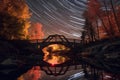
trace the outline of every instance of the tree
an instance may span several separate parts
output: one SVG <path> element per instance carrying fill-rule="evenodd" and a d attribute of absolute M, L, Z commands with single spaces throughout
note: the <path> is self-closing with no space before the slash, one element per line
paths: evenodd
<path fill-rule="evenodd" d="M 29 38 L 32 39 L 42 39 L 44 36 L 44 34 L 42 30 L 42 24 L 41 24 L 37 22 L 38 23 L 32 23 L 31 27 L 29 29 Z"/>
<path fill-rule="evenodd" d="M 21 31 L 23 27 L 24 23 L 24 21 L 19 19 L 14 16 L 12 16 L 8 14 L 1 14 L 0 16 L 1 22 L 0 27 L 1 25 L 0 30 L 0 36 L 5 38 L 8 39 L 21 39 L 21 36 L 24 36 L 24 34 L 20 32 L 23 32 Z"/>
<path fill-rule="evenodd" d="M 0 36 L 1 36 L 7 39 L 26 39 L 28 35 L 28 29 L 30 25 L 30 23 L 29 19 L 31 15 L 31 12 L 30 14 L 29 9 L 27 5 L 24 0 L 13 0 L 15 1 L 11 0 L 1 0 L 2 5 L 1 3 L 2 8 L 0 8 Z"/>
<path fill-rule="evenodd" d="M 120 36 L 120 32 L 119 21 L 119 15 L 118 12 L 120 11 L 114 8 L 120 6 L 118 5 L 114 5 L 118 3 L 118 0 L 108 0 L 110 1 L 103 0 L 102 3 L 103 3 L 103 7 L 106 9 L 102 11 L 106 12 L 105 13 L 103 16 L 105 24 L 106 25 L 108 30 L 111 34 L 111 38 L 118 37 Z"/>
<path fill-rule="evenodd" d="M 87 30 L 87 36 L 89 37 L 90 41 L 96 41 L 94 40 L 98 39 L 99 33 L 98 34 L 99 30 L 98 32 L 98 25 L 97 27 L 98 23 L 96 23 L 98 18 L 97 14 L 100 12 L 100 5 L 98 1 L 96 0 L 89 0 L 88 3 L 88 9 L 84 12 L 84 16 L 86 20 L 85 26 L 85 30 Z M 95 7 L 94 8 L 94 6 L 95 6 Z"/>
<path fill-rule="evenodd" d="M 90 26 L 92 26 L 92 28 L 87 30 L 90 30 L 88 31 L 89 33 L 91 29 L 92 30 L 94 30 L 95 37 L 97 36 L 100 38 L 98 39 L 109 38 L 113 38 L 117 36 L 117 37 L 120 36 L 119 23 L 120 20 L 118 19 L 120 19 L 119 14 L 119 9 L 118 5 L 116 5 L 114 4 L 118 2 L 117 0 L 113 1 L 115 0 L 108 0 L 110 1 L 104 0 L 89 0 L 88 3 L 88 7 L 87 11 L 84 12 L 84 15 L 86 19 L 87 17 L 87 21 L 91 24 L 87 24 L 86 26 L 89 28 L 88 26 L 92 25 Z M 116 8 L 117 6 L 118 10 Z"/>
<path fill-rule="evenodd" d="M 114 18 L 119 31 L 120 33 L 120 26 L 117 16 L 117 12 L 116 12 L 113 0 L 110 0 L 111 7 L 113 12 Z"/>

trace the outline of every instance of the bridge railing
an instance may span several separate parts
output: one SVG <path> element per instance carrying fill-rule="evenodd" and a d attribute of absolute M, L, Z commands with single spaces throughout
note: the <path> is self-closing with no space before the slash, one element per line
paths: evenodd
<path fill-rule="evenodd" d="M 29 40 L 30 43 L 40 43 L 44 41 L 46 39 L 32 39 L 34 40 Z"/>
<path fill-rule="evenodd" d="M 68 38 L 69 43 L 70 42 L 81 43 L 82 41 L 83 40 L 77 39 L 70 39 Z"/>
<path fill-rule="evenodd" d="M 29 40 L 30 43 L 40 43 L 44 41 L 46 39 L 32 39 L 34 40 Z M 77 39 L 68 39 L 69 42 L 81 43 L 82 41 L 83 40 Z"/>

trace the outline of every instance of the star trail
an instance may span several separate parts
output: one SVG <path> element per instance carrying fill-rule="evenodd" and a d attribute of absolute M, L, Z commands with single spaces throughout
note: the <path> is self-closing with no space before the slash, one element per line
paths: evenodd
<path fill-rule="evenodd" d="M 31 21 L 34 22 L 38 22 L 42 24 L 43 26 L 43 30 L 46 38 L 48 35 L 55 34 L 60 34 L 64 35 L 69 38 L 73 38 L 80 39 L 81 33 L 84 29 L 83 30 L 85 19 L 84 21 L 83 13 L 86 9 L 87 0 L 26 0 L 27 3 L 29 7 L 32 14 Z"/>

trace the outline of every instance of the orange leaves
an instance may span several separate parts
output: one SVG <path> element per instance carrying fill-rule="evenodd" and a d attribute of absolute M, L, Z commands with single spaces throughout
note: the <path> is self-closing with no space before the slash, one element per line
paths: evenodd
<path fill-rule="evenodd" d="M 30 15 L 29 9 L 27 5 L 24 0 L 13 0 L 15 1 L 11 0 L 3 0 L 1 1 L 2 5 L 1 3 L 2 8 L 0 8 L 0 11 L 4 12 L 8 12 L 7 13 L 12 15 L 10 16 L 14 16 L 18 18 L 26 19 L 30 18 L 31 14 Z"/>
<path fill-rule="evenodd" d="M 0 35 L 5 37 L 7 39 L 27 39 L 28 35 L 28 28 L 30 27 L 30 23 L 29 18 L 31 17 L 31 13 L 29 12 L 29 8 L 25 2 L 25 0 L 13 0 L 15 1 L 11 0 L 1 0 L 2 5 L 1 3 L 0 5 L 1 5 L 2 8 L 0 8 L 0 15 L 4 14 L 3 15 L 5 16 L 0 16 L 2 21 L 5 20 L 4 23 L 6 26 L 7 24 L 7 27 L 3 25 L 3 22 L 1 28 L 3 31 L 0 31 Z M 1 32 L 4 32 L 4 34 L 1 34 Z M 4 27 L 6 30 L 7 31 L 4 31 Z"/>
<path fill-rule="evenodd" d="M 118 5 L 114 5 L 114 7 L 112 7 L 113 5 L 111 1 L 111 4 L 109 4 L 105 2 L 103 2 L 107 0 L 102 1 L 98 0 L 89 0 L 88 3 L 88 8 L 86 12 L 84 12 L 84 15 L 87 20 L 88 20 L 89 24 L 86 24 L 87 28 L 90 24 L 93 26 L 91 26 L 95 31 L 95 33 L 99 33 L 96 35 L 99 35 L 99 39 L 108 38 L 108 37 L 112 38 L 118 36 L 116 37 L 120 36 L 120 26 L 119 21 L 120 23 L 120 19 L 119 12 L 120 14 L 120 9 Z M 94 22 L 95 24 L 97 20 L 97 24 L 102 24 L 100 25 L 95 25 Z M 97 31 L 94 29 L 98 28 Z M 114 9 L 115 7 L 115 11 Z M 115 4 L 115 1 L 114 2 Z"/>
<path fill-rule="evenodd" d="M 97 15 L 100 11 L 100 2 L 99 4 L 98 0 L 89 0 L 88 3 L 88 8 L 86 12 L 85 11 L 85 16 L 89 18 L 90 20 L 94 20 L 97 16 Z"/>
<path fill-rule="evenodd" d="M 29 29 L 29 38 L 32 39 L 42 39 L 44 36 L 44 32 L 42 30 L 42 24 L 40 23 L 33 23 Z"/>
<path fill-rule="evenodd" d="M 26 73 L 20 76 L 17 80 L 39 80 L 41 77 L 41 72 L 39 71 L 41 71 L 39 66 L 35 66 Z"/>

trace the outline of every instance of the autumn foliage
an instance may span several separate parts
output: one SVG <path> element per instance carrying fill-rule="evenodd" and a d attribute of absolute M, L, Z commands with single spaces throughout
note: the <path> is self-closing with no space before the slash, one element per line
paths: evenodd
<path fill-rule="evenodd" d="M 29 39 L 33 39 L 31 40 L 36 39 L 43 39 L 44 35 L 44 31 L 43 33 L 42 27 L 43 27 L 41 23 L 37 22 L 36 23 L 32 23 L 30 28 L 29 29 Z"/>
<path fill-rule="evenodd" d="M 31 15 L 31 12 L 30 14 L 29 9 L 26 3 L 25 4 L 25 0 L 13 0 L 15 1 L 11 0 L 1 0 L 0 3 L 0 36 L 7 39 L 26 39 L 28 35 L 28 29 L 30 25 L 30 23 L 29 19 Z"/>
<path fill-rule="evenodd" d="M 88 0 L 87 9 L 84 13 L 84 16 L 86 20 L 85 29 L 86 31 L 87 29 L 87 33 L 86 34 L 90 37 L 95 39 L 93 39 L 91 40 L 100 39 L 109 38 L 120 37 L 120 14 L 119 16 L 120 12 L 120 8 L 119 5 L 115 5 L 118 3 L 118 0 Z"/>

